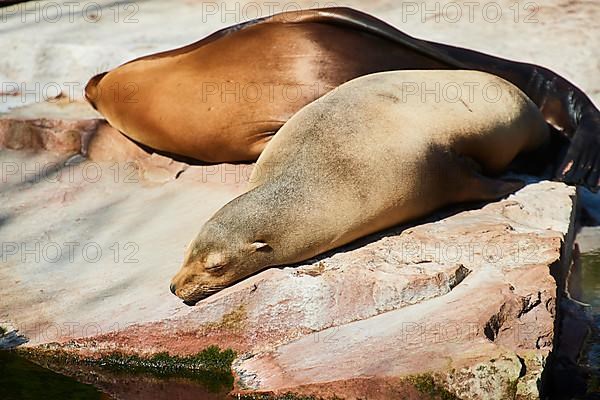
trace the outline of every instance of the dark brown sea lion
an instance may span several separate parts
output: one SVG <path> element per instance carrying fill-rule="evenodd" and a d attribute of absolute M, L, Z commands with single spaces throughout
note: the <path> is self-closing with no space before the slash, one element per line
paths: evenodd
<path fill-rule="evenodd" d="M 501 59 L 473 51 L 416 39 L 369 15 L 349 8 L 327 8 L 282 13 L 232 26 L 185 47 L 140 58 L 93 78 L 86 87 L 86 96 L 111 124 L 139 143 L 171 155 L 211 162 L 255 160 L 273 135 L 293 114 L 310 102 L 350 79 L 379 71 L 411 69 L 474 69 L 493 73 L 513 83 L 526 93 L 541 110 L 546 120 L 569 139 L 568 149 L 558 162 L 557 178 L 570 183 L 583 184 L 596 191 L 599 187 L 600 169 L 600 112 L 583 92 L 562 77 L 543 67 Z"/>
<path fill-rule="evenodd" d="M 481 174 L 496 175 L 504 170 L 519 152 L 534 150 L 548 139 L 549 129 L 540 111 L 522 91 L 497 76 L 477 71 L 410 71 L 406 70 L 377 73 L 356 78 L 308 105 L 293 116 L 274 137 L 259 158 L 250 179 L 249 190 L 220 209 L 203 227 L 188 248 L 182 267 L 172 281 L 171 290 L 183 300 L 192 303 L 267 267 L 300 262 L 380 230 L 424 216 L 445 205 L 461 202 L 497 199 L 523 186 L 521 182 L 500 181 Z M 424 97 L 400 82 L 409 82 L 423 88 L 459 86 L 464 94 L 459 102 L 455 96 Z M 491 86 L 502 94 L 491 99 L 482 88 Z M 467 96 L 467 85 L 478 86 Z"/>

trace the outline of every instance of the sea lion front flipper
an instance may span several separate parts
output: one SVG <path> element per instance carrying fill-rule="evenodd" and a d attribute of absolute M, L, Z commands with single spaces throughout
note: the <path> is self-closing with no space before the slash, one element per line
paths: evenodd
<path fill-rule="evenodd" d="M 454 182 L 461 182 L 460 188 L 457 193 L 457 197 L 456 201 L 460 202 L 483 201 L 488 201 L 497 200 L 515 192 L 525 186 L 525 182 L 514 179 L 499 179 L 491 178 L 482 174 L 482 166 L 476 161 L 469 157 L 462 156 L 454 157 L 454 167 L 449 167 L 448 171 L 452 171 L 455 175 Z"/>
<path fill-rule="evenodd" d="M 481 177 L 483 187 L 488 190 L 485 193 L 490 196 L 490 200 L 500 199 L 512 194 L 521 189 L 525 186 L 525 182 L 520 180 L 513 179 L 509 180 L 495 179 L 485 177 Z"/>

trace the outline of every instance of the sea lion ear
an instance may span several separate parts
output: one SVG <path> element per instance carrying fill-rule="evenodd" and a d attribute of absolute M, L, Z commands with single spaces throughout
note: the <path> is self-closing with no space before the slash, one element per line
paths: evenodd
<path fill-rule="evenodd" d="M 256 241 L 251 244 L 251 247 L 256 251 L 270 251 L 271 249 L 271 248 L 267 243 L 260 241 Z"/>

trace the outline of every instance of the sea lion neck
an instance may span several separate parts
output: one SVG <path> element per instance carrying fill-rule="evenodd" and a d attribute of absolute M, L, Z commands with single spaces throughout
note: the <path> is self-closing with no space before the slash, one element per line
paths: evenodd
<path fill-rule="evenodd" d="M 212 229 L 219 229 L 235 235 L 237 239 L 251 243 L 257 241 L 263 241 L 270 244 L 281 234 L 281 226 L 295 222 L 290 217 L 289 212 L 285 212 L 292 204 L 292 194 L 288 191 L 285 196 L 277 196 L 281 191 L 276 189 L 275 186 L 280 186 L 280 182 L 268 182 L 245 193 L 229 202 L 208 221 L 207 225 L 213 225 Z M 277 207 L 257 207 L 256 204 L 272 204 L 277 201 Z"/>

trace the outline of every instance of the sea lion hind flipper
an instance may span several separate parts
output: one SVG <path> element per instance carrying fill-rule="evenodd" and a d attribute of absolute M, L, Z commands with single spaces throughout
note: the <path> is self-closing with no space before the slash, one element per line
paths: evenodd
<path fill-rule="evenodd" d="M 583 118 L 576 130 L 572 138 L 567 151 L 562 161 L 556 171 L 555 178 L 570 184 L 574 184 L 583 185 L 592 191 L 597 192 L 600 188 L 600 117 L 598 118 Z"/>

